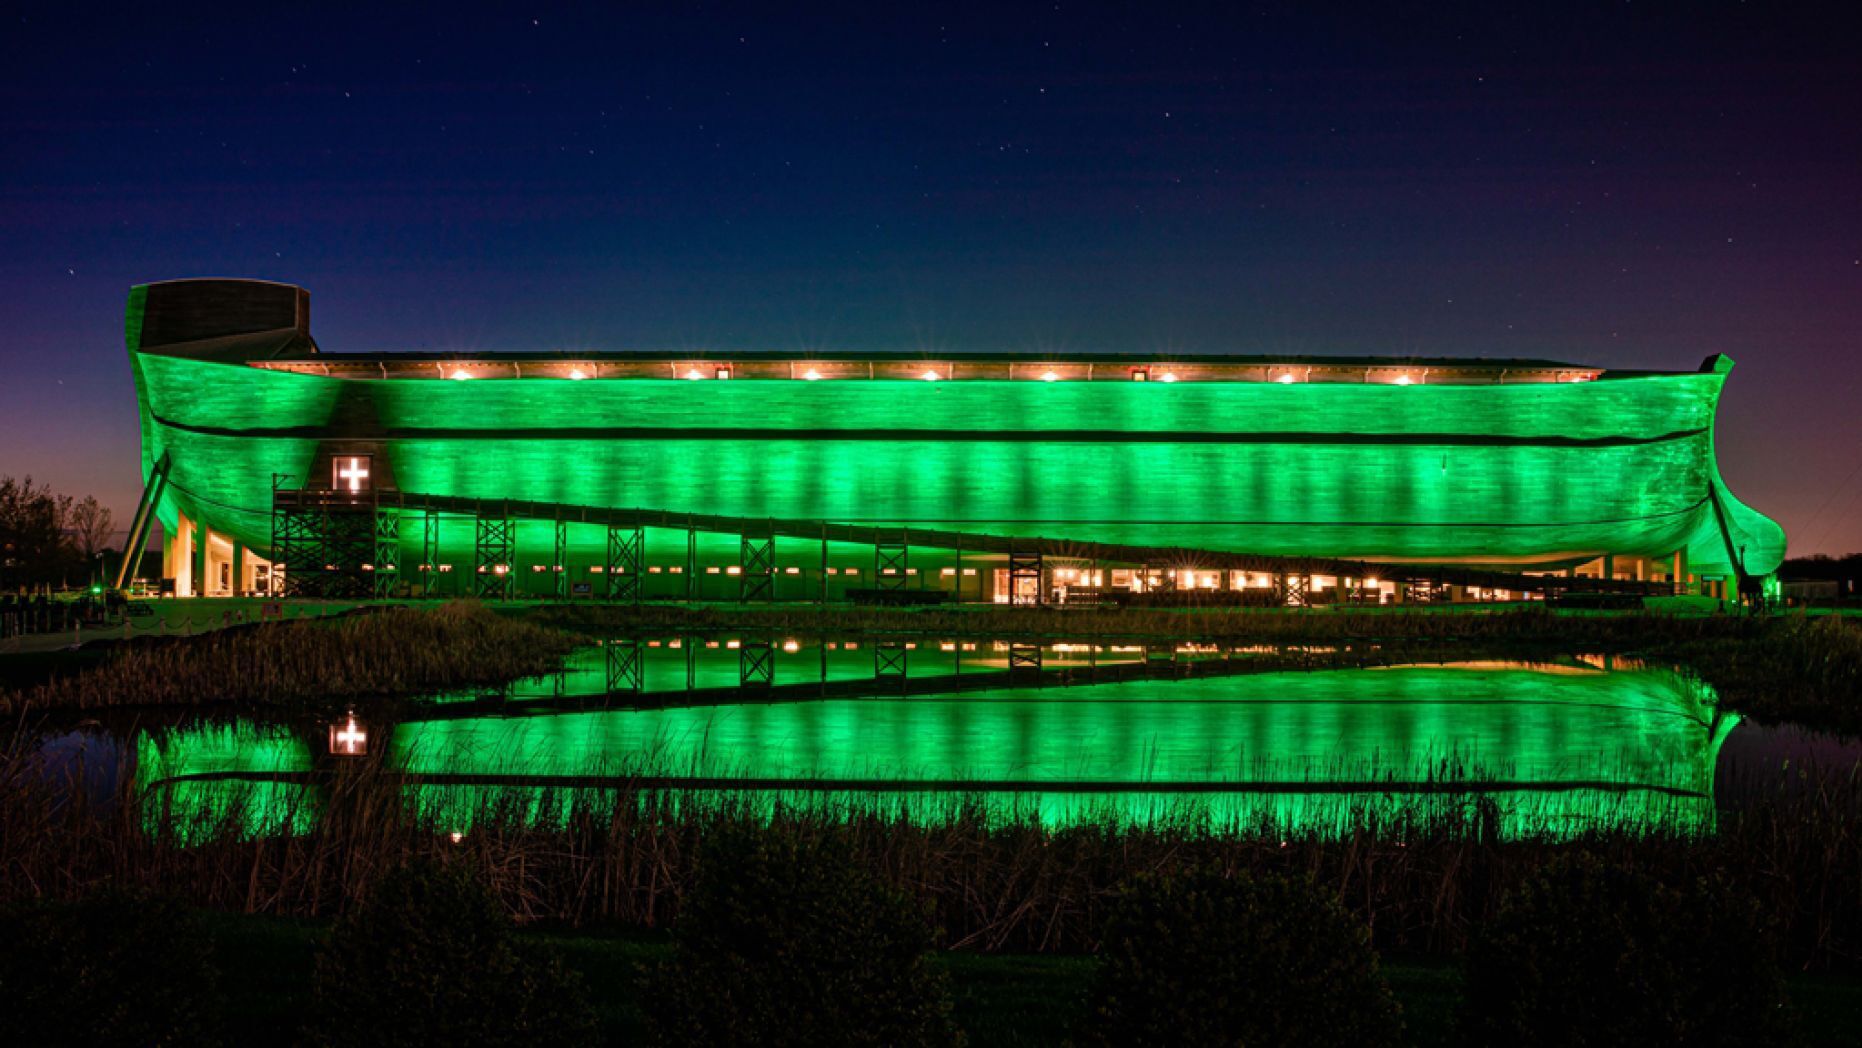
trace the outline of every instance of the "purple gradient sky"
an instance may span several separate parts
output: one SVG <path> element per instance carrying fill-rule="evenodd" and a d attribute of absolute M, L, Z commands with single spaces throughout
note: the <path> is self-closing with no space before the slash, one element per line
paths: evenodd
<path fill-rule="evenodd" d="M 1286 15 L 1052 4 L 1016 10 L 866 4 L 779 19 L 751 5 L 658 5 L 644 12 L 484 11 L 453 5 L 443 19 L 321 7 L 7 15 L 0 36 L 0 469 L 105 498 L 126 519 L 138 492 L 134 399 L 121 342 L 122 297 L 133 282 L 197 275 L 262 276 L 310 288 L 318 339 L 329 349 L 822 348 L 1208 351 L 1543 356 L 1613 367 L 1691 368 L 1713 351 L 1736 358 L 1718 429 L 1722 467 L 1738 496 L 1785 524 L 1795 553 L 1862 551 L 1862 74 L 1846 36 L 1812 12 L 1708 3 L 1671 18 L 1635 5 L 1565 5 L 1528 15 L 1433 3 L 1419 11 Z"/>

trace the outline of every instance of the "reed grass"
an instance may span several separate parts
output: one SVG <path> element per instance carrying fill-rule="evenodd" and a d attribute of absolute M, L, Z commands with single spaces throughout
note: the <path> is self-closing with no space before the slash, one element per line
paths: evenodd
<path fill-rule="evenodd" d="M 418 856 L 443 856 L 478 868 L 517 919 L 569 924 L 665 927 L 693 882 L 694 856 L 704 838 L 731 824 L 775 822 L 804 838 L 836 837 L 859 862 L 930 906 L 953 948 L 1068 952 L 1093 950 L 1117 885 L 1132 873 L 1212 864 L 1227 870 L 1308 874 L 1337 889 L 1383 949 L 1442 955 L 1461 952 L 1507 891 L 1554 855 L 1581 849 L 1675 882 L 1717 874 L 1744 888 L 1779 922 L 1787 963 L 1800 968 L 1856 968 L 1862 964 L 1862 783 L 1856 773 L 1801 769 L 1758 790 L 1711 833 L 1643 827 L 1599 830 L 1574 839 L 1501 839 L 1477 801 L 1398 821 L 1368 817 L 1341 833 L 1294 833 L 1276 825 L 1215 831 L 1193 819 L 1142 826 L 1090 822 L 1056 830 L 954 804 L 938 819 L 907 818 L 849 799 L 844 805 L 770 809 L 726 793 L 695 797 L 627 786 L 550 791 L 484 788 L 471 793 L 468 829 L 455 838 L 459 807 L 412 801 L 403 776 L 367 762 L 334 768 L 317 792 L 314 811 L 291 831 L 252 832 L 258 820 L 236 800 L 217 805 L 214 819 L 181 826 L 159 791 L 140 792 L 125 769 L 117 794 L 99 800 L 43 774 L 31 750 L 17 744 L 0 765 L 0 902 L 25 897 L 73 897 L 100 883 L 179 894 L 236 913 L 319 917 L 349 910 L 380 874 Z M 279 798 L 255 793 L 250 803 L 273 805 Z"/>
<path fill-rule="evenodd" d="M 509 680 L 553 671 L 581 641 L 574 636 L 543 625 L 504 618 L 473 602 L 452 602 L 427 611 L 397 608 L 336 619 L 274 623 L 220 631 L 198 638 L 127 643 L 105 663 L 0 695 L 0 714 L 16 714 L 53 709 L 96 710 L 114 707 L 274 706 L 501 684 Z"/>

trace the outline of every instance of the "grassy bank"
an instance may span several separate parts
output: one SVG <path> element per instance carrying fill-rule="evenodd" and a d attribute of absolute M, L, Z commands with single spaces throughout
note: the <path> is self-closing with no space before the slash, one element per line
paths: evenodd
<path fill-rule="evenodd" d="M 1839 617 L 1804 618 L 1795 616 L 1766 621 L 1756 635 L 1728 638 L 1673 641 L 1651 646 L 1652 653 L 1689 667 L 1714 687 L 1725 707 L 1766 722 L 1789 721 L 1820 730 L 1851 736 L 1862 736 L 1862 622 Z"/>
<path fill-rule="evenodd" d="M 1542 605 L 1474 605 L 1364 609 L 1137 608 L 974 605 L 958 607 L 884 608 L 858 606 L 645 604 L 637 606 L 562 605 L 541 607 L 530 613 L 535 622 L 599 635 L 635 630 L 667 632 L 725 630 L 813 633 L 822 632 L 1030 638 L 1153 638 L 1185 641 L 1314 642 L 1362 640 L 1520 641 L 1609 646 L 1718 640 L 1763 634 L 1769 620 L 1733 614 L 1702 615 L 1634 614 L 1554 611 Z"/>
<path fill-rule="evenodd" d="M 117 707 L 263 707 L 491 685 L 552 671 L 580 641 L 577 637 L 539 624 L 504 618 L 476 604 L 461 602 L 426 610 L 394 608 L 336 619 L 267 624 L 224 630 L 196 638 L 152 640 L 122 644 L 106 657 L 75 671 L 0 693 L 0 713 L 15 715 L 46 710 L 95 710 Z"/>
<path fill-rule="evenodd" d="M 948 951 L 937 959 L 950 975 L 957 1022 L 974 1046 L 1062 1045 L 1085 997 L 1095 961 L 1088 955 L 995 955 Z M 221 915 L 210 923 L 230 1012 L 230 1039 L 238 1044 L 275 1039 L 280 1030 L 300 1029 L 308 1021 L 315 947 L 327 928 L 323 923 Z M 613 1043 L 638 1043 L 642 1029 L 640 968 L 664 959 L 671 950 L 664 936 L 534 933 L 528 937 L 558 953 L 585 981 L 595 1002 L 604 1040 Z M 1383 969 L 1403 1007 L 1409 1044 L 1446 1045 L 1461 991 L 1460 973 L 1450 959 L 1386 958 Z M 1789 986 L 1806 1044 L 1847 1045 L 1862 1018 L 1862 984 L 1851 978 L 1799 975 Z"/>

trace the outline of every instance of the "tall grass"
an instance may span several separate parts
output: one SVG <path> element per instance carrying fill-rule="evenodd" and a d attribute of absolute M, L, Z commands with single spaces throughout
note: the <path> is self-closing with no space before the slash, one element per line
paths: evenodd
<path fill-rule="evenodd" d="M 103 664 L 11 692 L 0 692 L 0 713 L 15 714 L 36 710 L 150 706 L 278 705 L 330 699 L 412 693 L 493 684 L 552 671 L 580 642 L 576 637 L 542 625 L 503 618 L 472 602 L 453 602 L 428 611 L 399 608 L 333 620 L 265 624 L 249 628 L 225 630 L 195 639 L 128 643 Z"/>
<path fill-rule="evenodd" d="M 464 832 L 458 804 L 423 804 L 410 799 L 405 777 L 366 762 L 333 768 L 311 802 L 308 789 L 281 803 L 315 804 L 314 818 L 281 820 L 302 832 L 253 831 L 266 823 L 236 801 L 217 805 L 215 822 L 177 826 L 159 791 L 140 795 L 126 769 L 120 793 L 100 803 L 43 775 L 23 749 L 0 765 L 0 899 L 71 896 L 100 883 L 184 894 L 209 906 L 245 913 L 321 916 L 344 912 L 384 872 L 415 856 L 446 854 L 472 862 L 519 919 L 664 927 L 693 882 L 695 849 L 702 839 L 731 824 L 777 822 L 804 839 L 833 837 L 861 863 L 932 907 L 952 946 L 989 950 L 1079 951 L 1094 948 L 1116 886 L 1130 874 L 1212 864 L 1227 870 L 1308 874 L 1333 887 L 1369 926 L 1379 948 L 1442 953 L 1460 952 L 1507 891 L 1554 855 L 1581 849 L 1675 882 L 1715 873 L 1744 888 L 1778 920 L 1789 962 L 1805 968 L 1862 966 L 1862 779 L 1801 769 L 1795 779 L 1768 784 L 1710 833 L 1640 827 L 1601 830 L 1574 839 L 1502 839 L 1477 800 L 1407 820 L 1365 819 L 1341 833 L 1297 833 L 1272 825 L 1217 832 L 1192 820 L 1143 827 L 1089 822 L 1059 831 L 954 805 L 936 819 L 909 818 L 851 801 L 838 808 L 764 808 L 724 792 L 700 797 L 626 786 L 553 791 L 482 789 L 470 792 Z M 275 805 L 278 796 L 254 792 L 249 803 Z"/>

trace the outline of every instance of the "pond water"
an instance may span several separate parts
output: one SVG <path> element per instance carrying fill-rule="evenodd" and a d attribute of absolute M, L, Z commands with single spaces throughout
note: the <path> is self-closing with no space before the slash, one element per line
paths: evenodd
<path fill-rule="evenodd" d="M 1672 669 L 1595 657 L 1302 669 L 1292 663 L 1338 661 L 1329 649 L 1028 645 L 972 641 L 873 641 L 663 637 L 608 642 L 576 653 L 562 674 L 517 682 L 495 695 L 454 694 L 320 723 L 206 720 L 85 737 L 84 748 L 119 757 L 165 818 L 182 827 L 236 821 L 247 833 L 304 830 L 323 810 L 330 774 L 365 765 L 392 771 L 396 790 L 440 832 L 469 833 L 487 818 L 558 821 L 574 804 L 647 794 L 672 804 L 706 802 L 880 814 L 933 821 L 956 813 L 1049 825 L 1190 823 L 1230 832 L 1331 835 L 1366 821 L 1395 836 L 1444 819 L 1485 834 L 1565 837 L 1597 829 L 1711 831 L 1737 764 L 1763 769 L 1800 750 L 1826 762 L 1855 761 L 1855 747 L 1742 726 L 1703 685 Z"/>

